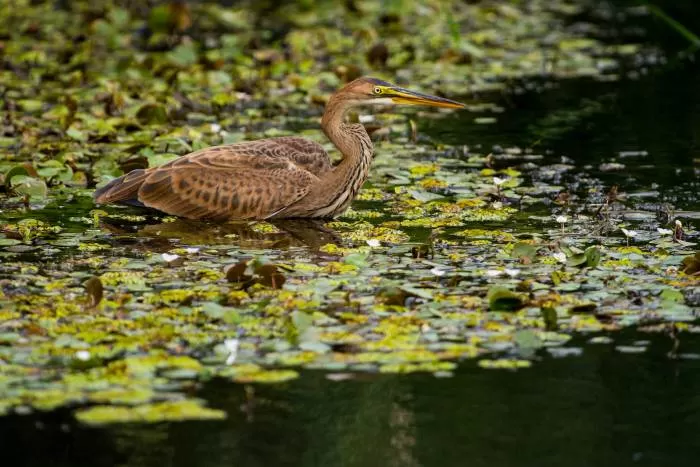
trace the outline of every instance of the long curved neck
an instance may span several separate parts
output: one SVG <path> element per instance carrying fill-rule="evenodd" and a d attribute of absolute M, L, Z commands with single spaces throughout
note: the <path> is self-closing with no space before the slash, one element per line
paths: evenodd
<path fill-rule="evenodd" d="M 336 170 L 347 167 L 351 167 L 368 157 L 371 159 L 373 149 L 371 141 L 363 125 L 359 124 L 348 124 L 344 122 L 344 118 L 348 111 L 352 106 L 352 102 L 343 100 L 333 95 L 329 101 L 322 119 L 322 128 L 324 132 L 329 139 L 343 155 L 341 162 L 336 166 Z"/>
<path fill-rule="evenodd" d="M 322 119 L 322 127 L 324 132 L 330 140 L 342 154 L 342 160 L 323 179 L 327 201 L 342 210 L 350 203 L 366 180 L 368 176 L 373 154 L 372 142 L 363 125 L 359 124 L 348 124 L 343 121 L 347 112 L 352 106 L 354 102 L 344 100 L 334 95 L 329 101 Z"/>

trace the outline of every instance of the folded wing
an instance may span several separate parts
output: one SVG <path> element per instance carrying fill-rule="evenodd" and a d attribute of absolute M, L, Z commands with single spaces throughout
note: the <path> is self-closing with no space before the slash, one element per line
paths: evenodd
<path fill-rule="evenodd" d="M 276 155 L 239 153 L 233 152 L 234 146 L 205 149 L 177 159 L 160 167 L 144 170 L 137 170 L 115 180 L 95 193 L 97 203 L 123 202 L 132 204 L 136 202 L 172 215 L 193 219 L 264 219 L 282 211 L 307 195 L 313 184 L 319 180 L 317 176 L 287 158 Z"/>

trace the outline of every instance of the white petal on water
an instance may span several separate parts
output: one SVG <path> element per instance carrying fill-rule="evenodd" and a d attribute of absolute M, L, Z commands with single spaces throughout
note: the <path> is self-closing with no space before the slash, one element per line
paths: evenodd
<path fill-rule="evenodd" d="M 566 255 L 562 252 L 557 252 L 552 255 L 558 262 L 562 263 L 566 263 L 567 257 L 566 259 Z"/>
<path fill-rule="evenodd" d="M 510 277 L 515 277 L 519 275 L 521 270 L 517 269 L 506 268 L 504 271 L 504 273 Z"/>
<path fill-rule="evenodd" d="M 583 353 L 583 349 L 579 347 L 551 347 L 546 349 L 552 356 L 556 358 L 560 358 L 572 356 L 579 356 Z"/>
<path fill-rule="evenodd" d="M 179 255 L 175 254 L 172 254 L 164 253 L 160 256 L 162 256 L 163 260 L 169 263 L 179 258 Z"/>
<path fill-rule="evenodd" d="M 607 336 L 596 336 L 588 340 L 588 343 L 593 344 L 609 344 L 614 342 L 614 341 L 611 337 Z"/>
<path fill-rule="evenodd" d="M 642 346 L 619 345 L 615 347 L 616 350 L 622 353 L 634 353 L 634 354 L 646 352 L 647 348 L 643 346 Z"/>
<path fill-rule="evenodd" d="M 226 365 L 232 365 L 236 361 L 239 345 L 239 339 L 234 338 L 230 339 L 226 339 L 224 342 L 224 347 L 228 350 L 229 354 L 226 360 Z"/>
<path fill-rule="evenodd" d="M 84 361 L 88 361 L 91 357 L 91 355 L 89 351 L 85 350 L 80 350 L 74 353 L 74 355 L 77 360 Z"/>

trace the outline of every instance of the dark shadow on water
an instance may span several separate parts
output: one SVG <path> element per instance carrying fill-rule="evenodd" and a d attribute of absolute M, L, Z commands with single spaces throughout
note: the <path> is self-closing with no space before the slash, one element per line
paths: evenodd
<path fill-rule="evenodd" d="M 175 243 L 190 245 L 215 245 L 234 244 L 241 249 L 284 249 L 296 247 L 307 247 L 315 251 L 325 244 L 340 244 L 341 239 L 337 232 L 326 226 L 326 221 L 309 219 L 272 220 L 267 223 L 274 228 L 270 229 L 257 222 L 235 221 L 218 223 L 178 219 L 170 222 L 140 223 L 128 222 L 107 218 L 101 220 L 99 227 L 115 236 L 118 244 L 128 243 L 138 249 L 159 252 L 163 252 L 173 249 Z"/>
<path fill-rule="evenodd" d="M 442 379 L 427 375 L 392 376 L 382 375 L 331 383 L 322 373 L 308 372 L 296 381 L 280 385 L 256 385 L 253 395 L 241 385 L 223 381 L 208 382 L 199 395 L 230 414 L 226 421 L 84 428 L 75 424 L 67 413 L 33 416 L 0 418 L 0 437 L 3 441 L 3 458 L 8 465 L 53 467 L 122 465 L 132 467 L 198 466 L 203 467 L 244 466 L 500 466 L 581 466 L 695 466 L 700 449 L 700 360 L 692 359 L 673 361 L 666 356 L 671 344 L 666 336 L 653 336 L 646 354 L 623 354 L 608 345 L 588 345 L 582 357 L 546 358 L 529 369 L 515 372 L 481 370 L 472 363 L 464 364 L 452 378 Z M 680 350 L 687 353 L 700 351 L 700 337 L 684 335 Z M 626 332 L 615 337 L 621 344 L 648 337 Z"/>

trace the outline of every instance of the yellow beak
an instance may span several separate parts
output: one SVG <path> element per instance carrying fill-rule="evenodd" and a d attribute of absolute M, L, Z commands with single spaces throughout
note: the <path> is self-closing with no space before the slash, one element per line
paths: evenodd
<path fill-rule="evenodd" d="M 467 106 L 459 102 L 435 96 L 433 96 L 397 87 L 388 88 L 386 95 L 392 99 L 394 103 L 398 104 L 419 105 L 423 105 L 447 108 L 464 108 Z"/>

